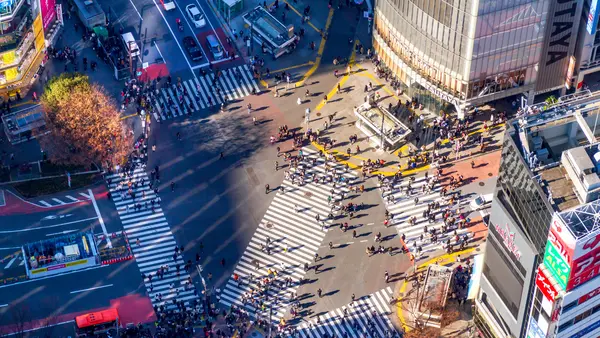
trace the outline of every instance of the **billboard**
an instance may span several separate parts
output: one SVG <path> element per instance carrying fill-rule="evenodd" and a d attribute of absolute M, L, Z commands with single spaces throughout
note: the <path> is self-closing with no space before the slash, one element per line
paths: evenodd
<path fill-rule="evenodd" d="M 596 33 L 598 22 L 598 17 L 599 13 L 598 11 L 599 7 L 598 4 L 598 0 L 592 0 L 590 6 L 589 14 L 588 15 L 586 29 L 589 34 L 593 35 Z"/>
<path fill-rule="evenodd" d="M 571 271 L 571 267 L 565 260 L 561 255 L 559 251 L 549 239 L 546 245 L 546 249 L 543 262 L 545 267 L 549 270 L 562 289 L 566 291 L 568 282 L 570 277 Z"/>
<path fill-rule="evenodd" d="M 549 237 L 549 241 L 555 246 L 565 261 L 570 264 L 572 261 L 576 244 L 576 240 L 569 230 L 564 224 L 557 212 L 553 217 L 550 229 Z"/>
<path fill-rule="evenodd" d="M 541 267 L 539 267 L 537 272 L 536 283 L 537 286 L 544 295 L 549 301 L 554 302 L 558 295 L 558 291 L 546 275 Z"/>
<path fill-rule="evenodd" d="M 43 27 L 45 31 L 50 24 L 55 19 L 56 15 L 56 8 L 55 4 L 56 0 L 40 0 L 42 18 L 43 20 Z"/>
<path fill-rule="evenodd" d="M 536 320 L 532 317 L 530 319 L 527 335 L 526 338 L 542 338 L 546 337 L 546 335 L 542 329 L 539 326 Z"/>

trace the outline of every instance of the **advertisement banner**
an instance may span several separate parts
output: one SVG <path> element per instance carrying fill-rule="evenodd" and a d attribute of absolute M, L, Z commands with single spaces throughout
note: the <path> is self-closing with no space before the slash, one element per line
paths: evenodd
<path fill-rule="evenodd" d="M 43 21 L 43 27 L 45 31 L 51 23 L 52 23 L 56 16 L 56 0 L 40 0 L 41 8 L 41 13 Z"/>
<path fill-rule="evenodd" d="M 591 35 L 593 35 L 596 33 L 598 22 L 598 15 L 599 15 L 598 11 L 600 8 L 598 5 L 598 0 L 592 0 L 590 6 L 586 27 L 587 32 Z"/>
<path fill-rule="evenodd" d="M 558 283 L 562 288 L 562 290 L 566 290 L 567 284 L 571 271 L 570 267 L 561 256 L 557 248 L 549 241 L 547 242 L 546 249 L 544 259 L 544 264 L 546 268 L 550 271 Z"/>
<path fill-rule="evenodd" d="M 565 261 L 570 264 L 572 261 L 575 245 L 576 247 L 576 240 L 567 228 L 563 224 L 562 220 L 558 216 L 558 214 L 555 214 L 552 221 L 549 235 L 548 239 L 558 250 Z"/>
<path fill-rule="evenodd" d="M 587 254 L 575 260 L 572 265 L 572 272 L 568 284 L 567 290 L 570 290 L 576 287 L 581 285 L 597 276 L 600 272 L 600 247 L 594 251 Z"/>
<path fill-rule="evenodd" d="M 546 337 L 546 334 L 542 331 L 537 322 L 532 316 L 530 319 L 527 335 L 527 338 L 542 338 Z"/>
<path fill-rule="evenodd" d="M 578 241 L 576 245 L 573 257 L 574 261 L 575 260 L 590 253 L 595 251 L 600 248 L 600 230 L 596 230 L 593 235 L 589 238 L 585 240 Z"/>
<path fill-rule="evenodd" d="M 587 301 L 588 300 L 593 298 L 600 294 L 600 286 L 592 291 L 582 296 L 578 299 L 578 305 L 579 305 Z"/>
<path fill-rule="evenodd" d="M 536 280 L 536 285 L 544 295 L 549 301 L 554 302 L 557 296 L 558 296 L 558 292 L 541 268 L 538 269 Z"/>

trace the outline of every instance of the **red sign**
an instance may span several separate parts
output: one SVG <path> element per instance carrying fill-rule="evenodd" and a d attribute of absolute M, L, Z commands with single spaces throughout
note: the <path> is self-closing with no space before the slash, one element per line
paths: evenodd
<path fill-rule="evenodd" d="M 573 256 L 573 248 L 568 246 L 562 239 L 560 233 L 561 231 L 565 231 L 560 227 L 551 226 L 549 235 L 548 240 L 556 247 L 558 251 L 567 263 L 571 264 Z M 556 225 L 556 220 L 555 223 Z"/>
<path fill-rule="evenodd" d="M 47 28 L 54 19 L 56 16 L 56 5 L 55 7 L 56 0 L 40 0 L 43 25 L 44 30 L 48 29 Z"/>
<path fill-rule="evenodd" d="M 556 289 L 551 283 L 541 268 L 538 268 L 538 270 L 536 280 L 536 284 L 538 288 L 539 288 L 546 298 L 552 302 L 554 302 L 554 301 L 558 295 L 558 291 Z"/>
<path fill-rule="evenodd" d="M 599 287 L 594 290 L 590 292 L 585 295 L 581 296 L 578 300 L 578 305 L 583 303 L 592 298 L 600 294 L 600 287 Z"/>
<path fill-rule="evenodd" d="M 600 247 L 594 251 L 596 252 L 591 252 L 582 257 L 579 258 L 573 263 L 570 277 L 567 286 L 566 290 L 568 291 L 581 285 L 592 279 L 597 276 L 600 272 Z"/>

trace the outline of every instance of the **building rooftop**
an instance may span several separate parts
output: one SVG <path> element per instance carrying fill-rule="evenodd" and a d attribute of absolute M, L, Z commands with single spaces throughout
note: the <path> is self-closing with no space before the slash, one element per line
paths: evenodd
<path fill-rule="evenodd" d="M 554 205 L 559 211 L 569 209 L 581 204 L 574 192 L 572 183 L 566 174 L 565 170 L 562 166 L 558 165 L 556 166 L 550 166 L 539 171 L 540 178 L 542 182 L 542 187 L 547 195 L 549 191 L 552 192 L 551 198 Z"/>
<path fill-rule="evenodd" d="M 582 205 L 580 205 L 575 208 L 559 213 L 559 216 L 567 227 L 570 229 L 572 234 L 578 239 L 585 237 L 591 233 L 595 232 L 600 229 L 600 200 L 595 200 L 595 201 Z"/>

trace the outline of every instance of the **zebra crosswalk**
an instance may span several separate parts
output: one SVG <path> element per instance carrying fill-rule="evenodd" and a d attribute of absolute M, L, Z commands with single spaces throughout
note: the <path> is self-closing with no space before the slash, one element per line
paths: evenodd
<path fill-rule="evenodd" d="M 357 300 L 353 303 L 331 311 L 307 322 L 303 322 L 297 329 L 299 336 L 304 338 L 331 337 L 350 337 L 354 338 L 373 337 L 398 337 L 398 334 L 393 325 L 389 317 L 393 313 L 389 306 L 393 293 L 392 287 L 387 287 L 372 294 Z"/>
<path fill-rule="evenodd" d="M 108 186 L 125 232 L 129 239 L 132 251 L 139 269 L 145 276 L 144 283 L 153 304 L 159 307 L 163 306 L 168 310 L 177 308 L 173 300 L 181 301 L 188 304 L 198 297 L 192 285 L 187 282 L 190 276 L 184 269 L 185 263 L 181 255 L 174 256 L 177 245 L 173 234 L 160 205 L 160 197 L 151 189 L 148 177 L 143 168 L 136 168 L 129 177 L 119 174 L 115 174 L 107 176 L 110 181 Z M 156 272 L 162 267 L 165 271 L 161 278 Z"/>
<path fill-rule="evenodd" d="M 382 196 L 391 215 L 390 221 L 397 230 L 400 236 L 405 235 L 405 244 L 413 254 L 421 247 L 421 254 L 444 248 L 444 244 L 449 240 L 452 245 L 457 243 L 454 231 L 448 231 L 444 233 L 441 231 L 444 224 L 443 213 L 447 210 L 454 211 L 458 208 L 462 208 L 463 201 L 451 201 L 451 195 L 442 196 L 442 187 L 438 184 L 429 187 L 428 178 L 420 177 L 411 182 L 406 178 L 390 185 L 382 185 L 389 187 L 382 190 Z M 423 213 L 429 208 L 428 204 L 439 204 L 440 208 L 433 208 L 430 215 L 436 215 L 432 221 Z M 462 238 L 469 233 L 465 228 L 460 229 L 450 228 L 450 230 L 455 230 L 457 235 Z M 437 236 L 437 241 L 432 240 L 431 232 L 434 228 Z M 423 232 L 426 226 L 429 233 Z M 411 188 L 408 193 L 409 183 Z M 412 217 L 415 222 L 410 222 Z M 434 179 L 429 176 L 429 180 Z"/>
<path fill-rule="evenodd" d="M 152 114 L 156 121 L 160 121 L 190 113 L 211 107 L 223 103 L 225 98 L 227 101 L 236 100 L 249 95 L 254 91 L 261 92 L 255 80 L 251 71 L 247 65 L 243 65 L 220 71 L 223 73 L 218 79 L 215 79 L 215 74 L 211 73 L 183 81 L 181 86 L 175 85 L 171 87 L 165 86 L 158 91 L 158 95 L 154 95 L 151 101 L 152 107 Z"/>
<path fill-rule="evenodd" d="M 316 150 L 307 147 L 302 149 L 304 160 L 299 162 L 298 167 L 289 169 L 282 184 L 283 190 L 279 190 L 274 198 L 235 268 L 234 272 L 220 294 L 220 303 L 226 306 L 236 306 L 244 308 L 252 315 L 260 315 L 265 309 L 259 305 L 265 280 L 269 278 L 271 287 L 266 291 L 269 297 L 264 297 L 264 305 L 272 309 L 272 320 L 276 321 L 283 317 L 287 309 L 291 293 L 295 292 L 305 274 L 304 264 L 312 262 L 327 231 L 334 221 L 332 216 L 336 213 L 343 195 L 347 194 L 356 177 L 344 167 L 319 156 Z M 319 183 L 315 183 L 317 177 Z"/>

